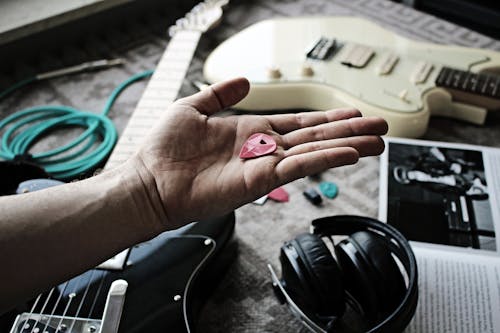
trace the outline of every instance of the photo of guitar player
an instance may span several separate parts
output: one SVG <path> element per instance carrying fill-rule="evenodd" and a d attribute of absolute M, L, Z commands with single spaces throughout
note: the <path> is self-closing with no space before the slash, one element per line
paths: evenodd
<path fill-rule="evenodd" d="M 495 235 L 482 154 L 480 151 L 447 148 L 432 146 L 422 146 L 391 142 L 389 144 L 388 222 L 396 226 L 411 240 L 441 244 L 475 248 L 492 251 L 496 250 Z"/>

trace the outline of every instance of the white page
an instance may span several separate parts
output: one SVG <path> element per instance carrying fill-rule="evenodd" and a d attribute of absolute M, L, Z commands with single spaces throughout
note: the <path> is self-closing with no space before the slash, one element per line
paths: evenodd
<path fill-rule="evenodd" d="M 460 256 L 454 251 L 447 251 L 430 248 L 414 247 L 419 273 L 419 301 L 415 316 L 405 332 L 411 333 L 432 332 L 448 332 L 453 333 L 478 332 L 491 333 L 500 331 L 500 257 L 493 255 L 484 255 L 477 251 L 472 254 L 460 250 Z"/>

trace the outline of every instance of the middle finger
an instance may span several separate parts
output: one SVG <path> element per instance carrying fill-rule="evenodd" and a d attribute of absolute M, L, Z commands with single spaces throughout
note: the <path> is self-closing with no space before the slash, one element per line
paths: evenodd
<path fill-rule="evenodd" d="M 283 142 L 286 150 L 297 145 L 309 142 L 327 140 L 352 136 L 369 135 L 382 135 L 386 133 L 388 128 L 386 121 L 379 117 L 359 117 L 331 122 L 296 130 L 282 136 Z"/>

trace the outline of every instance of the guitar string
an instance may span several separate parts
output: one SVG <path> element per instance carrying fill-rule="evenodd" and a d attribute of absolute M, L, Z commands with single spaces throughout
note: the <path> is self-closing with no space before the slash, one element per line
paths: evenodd
<path fill-rule="evenodd" d="M 76 279 L 77 282 L 74 287 L 72 293 L 69 294 L 68 297 L 69 298 L 66 306 L 59 321 L 59 322 L 56 327 L 56 332 L 62 327 L 63 321 L 65 318 L 66 320 L 66 314 L 73 300 L 76 296 L 80 286 L 82 280 L 80 276 Z M 71 331 L 72 330 L 68 331 L 71 332 Z"/>
<path fill-rule="evenodd" d="M 25 326 L 25 323 L 29 325 L 29 320 L 30 320 L 37 305 L 41 298 L 42 294 L 39 294 L 34 303 L 32 307 L 28 316 L 24 323 L 21 322 L 23 330 Z M 28 329 L 29 327 L 29 326 L 25 328 Z"/>
<path fill-rule="evenodd" d="M 33 333 L 33 331 L 36 326 L 42 318 L 43 317 L 43 313 L 55 289 L 55 287 L 53 287 L 50 291 L 46 298 L 44 303 L 41 308 L 40 313 L 39 319 L 36 320 L 31 330 L 30 329 L 30 333 Z M 39 295 L 42 296 L 42 294 Z"/>
<path fill-rule="evenodd" d="M 62 330 L 62 326 L 61 326 L 66 316 L 66 314 L 75 296 L 75 293 L 70 293 L 68 297 L 68 301 L 60 319 L 56 326 L 56 332 L 60 330 Z"/>
<path fill-rule="evenodd" d="M 78 317 L 84 302 L 86 298 L 94 275 L 96 270 L 94 269 L 93 269 L 88 282 L 86 286 L 86 288 L 83 295 L 78 307 L 76 311 L 70 326 L 68 332 L 71 333 L 74 326 Z"/>
<path fill-rule="evenodd" d="M 53 317 L 57 307 L 58 306 L 63 294 L 64 294 L 68 285 L 71 280 L 65 282 L 63 290 L 60 293 L 52 309 L 51 313 L 48 317 L 48 319 L 42 331 L 42 333 L 44 333 L 46 330 Z"/>
<path fill-rule="evenodd" d="M 101 292 L 104 282 L 106 278 L 106 274 L 105 271 L 103 271 L 101 277 L 100 283 L 96 293 L 93 300 L 89 313 L 87 317 L 87 322 L 86 320 L 85 324 L 89 324 L 91 317 L 93 311 L 96 304 L 98 298 Z"/>

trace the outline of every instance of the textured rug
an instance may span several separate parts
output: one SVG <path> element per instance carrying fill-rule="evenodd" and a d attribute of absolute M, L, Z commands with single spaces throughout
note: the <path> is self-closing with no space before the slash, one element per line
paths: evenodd
<path fill-rule="evenodd" d="M 302 332 L 306 331 L 284 306 L 279 305 L 274 296 L 266 264 L 270 263 L 278 267 L 279 249 L 282 243 L 307 230 L 311 219 L 334 214 L 357 214 L 376 217 L 378 192 L 378 158 L 366 158 L 354 166 L 340 168 L 322 173 L 318 179 L 305 178 L 284 187 L 290 194 L 290 203 L 267 202 L 263 207 L 250 204 L 237 210 L 237 235 L 240 245 L 240 255 L 202 311 L 199 324 L 200 332 Z M 325 0 L 282 0 L 236 1 L 228 8 L 221 26 L 205 35 L 202 39 L 182 89 L 182 96 L 196 92 L 190 82 L 202 79 L 203 61 L 212 49 L 232 34 L 253 23 L 263 19 L 282 16 L 315 15 L 348 15 L 364 17 L 410 38 L 434 42 L 500 50 L 500 42 L 466 29 L 392 2 L 380 0 L 329 1 Z M 154 68 L 166 45 L 166 37 L 146 32 L 140 39 L 119 47 L 107 47 L 107 54 L 126 58 L 127 64 L 122 68 L 115 68 L 104 71 L 57 79 L 41 83 L 9 98 L 0 105 L 0 116 L 25 107 L 42 104 L 64 104 L 77 106 L 97 112 L 102 108 L 106 98 L 115 86 L 130 75 L 146 69 Z M 446 119 L 432 119 L 425 138 L 429 139 L 495 146 L 500 146 L 500 114 L 490 114 L 484 127 L 480 127 Z M 120 132 L 122 131 L 145 85 L 138 84 L 126 91 L 110 113 Z M 313 206 L 303 198 L 302 191 L 310 187 L 316 187 L 321 180 L 335 181 L 341 190 L 336 200 L 325 200 L 322 207 Z M 84 57 L 87 50 L 76 49 L 68 54 Z M 96 39 L 91 46 L 102 47 Z M 58 61 L 49 57 L 48 61 Z"/>

